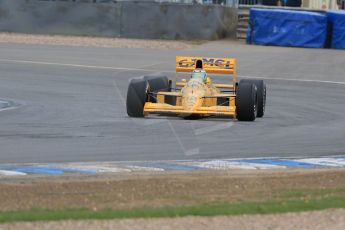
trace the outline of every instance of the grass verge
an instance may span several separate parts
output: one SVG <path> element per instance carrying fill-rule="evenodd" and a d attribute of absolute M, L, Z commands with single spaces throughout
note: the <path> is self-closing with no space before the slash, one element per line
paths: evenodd
<path fill-rule="evenodd" d="M 89 209 L 72 209 L 50 210 L 39 209 L 4 212 L 0 213 L 0 223 L 23 221 L 48 221 L 72 219 L 72 220 L 95 219 L 111 219 L 134 218 L 176 217 L 191 216 L 205 216 L 228 215 L 255 214 L 266 214 L 292 212 L 296 212 L 317 210 L 321 210 L 331 208 L 345 208 L 345 197 L 330 197 L 311 200 L 295 200 L 277 201 L 255 202 L 248 202 L 216 204 L 206 204 L 194 206 L 151 208 L 145 208 L 126 210 L 119 210 L 107 209 L 94 211 Z"/>

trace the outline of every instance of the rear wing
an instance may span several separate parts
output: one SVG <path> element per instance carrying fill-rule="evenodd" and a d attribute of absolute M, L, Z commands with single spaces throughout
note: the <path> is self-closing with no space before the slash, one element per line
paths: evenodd
<path fill-rule="evenodd" d="M 197 61 L 200 60 L 202 61 L 203 68 L 207 73 L 220 74 L 231 74 L 236 75 L 236 59 L 234 58 L 220 58 L 198 57 L 189 57 L 177 56 L 176 59 L 176 71 L 177 73 L 181 72 L 190 73 L 194 70 L 196 69 Z"/>

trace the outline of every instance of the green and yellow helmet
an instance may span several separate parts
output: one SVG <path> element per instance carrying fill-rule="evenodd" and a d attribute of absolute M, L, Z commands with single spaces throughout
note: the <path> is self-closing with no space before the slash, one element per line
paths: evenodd
<path fill-rule="evenodd" d="M 200 69 L 196 69 L 192 72 L 191 77 L 191 79 L 199 79 L 204 82 L 206 82 L 207 78 L 207 74 L 205 70 Z"/>

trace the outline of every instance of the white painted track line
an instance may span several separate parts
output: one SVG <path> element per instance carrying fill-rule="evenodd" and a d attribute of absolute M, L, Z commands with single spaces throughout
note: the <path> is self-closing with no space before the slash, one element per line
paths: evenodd
<path fill-rule="evenodd" d="M 152 69 L 138 68 L 117 67 L 105 66 L 86 65 L 80 64 L 70 64 L 66 63 L 50 62 L 38 61 L 28 60 L 6 59 L 0 59 L 0 62 L 15 63 L 29 64 L 44 65 L 56 66 L 73 67 L 79 68 L 100 69 L 116 70 L 129 71 L 141 71 L 150 72 L 154 71 Z M 316 80 L 310 79 L 290 79 L 278 77 L 277 78 L 267 77 L 261 77 L 240 75 L 237 77 L 248 78 L 260 79 L 275 80 L 287 81 L 304 82 L 310 82 L 323 83 L 332 84 L 345 85 L 345 82 L 333 81 Z M 174 71 L 168 70 L 156 70 L 158 71 L 175 73 Z"/>

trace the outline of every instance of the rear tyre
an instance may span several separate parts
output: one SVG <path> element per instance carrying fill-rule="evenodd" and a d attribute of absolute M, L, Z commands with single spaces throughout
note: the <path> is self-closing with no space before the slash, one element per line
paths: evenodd
<path fill-rule="evenodd" d="M 150 92 L 163 91 L 170 91 L 171 86 L 170 88 L 169 79 L 165 76 L 144 76 L 144 80 L 146 80 L 149 84 L 150 88 Z"/>
<path fill-rule="evenodd" d="M 240 84 L 243 83 L 255 84 L 255 85 L 257 88 L 257 98 L 258 102 L 257 113 L 257 117 L 263 117 L 265 112 L 266 100 L 266 86 L 263 80 L 244 79 L 240 81 Z"/>
<path fill-rule="evenodd" d="M 144 76 L 144 78 L 143 79 L 147 81 L 149 85 L 149 88 L 150 92 L 155 92 L 153 93 L 160 91 L 166 92 L 170 92 L 171 90 L 171 86 L 169 80 L 166 76 Z M 157 101 L 156 96 L 154 95 L 152 96 L 150 96 L 149 101 L 156 103 Z M 171 100 L 167 95 L 165 100 L 170 102 Z M 169 100 L 166 99 L 169 98 Z"/>
<path fill-rule="evenodd" d="M 237 119 L 240 121 L 254 121 L 257 115 L 257 89 L 255 85 L 254 84 L 246 83 L 240 83 L 237 89 L 236 96 L 236 107 Z"/>
<path fill-rule="evenodd" d="M 128 116 L 133 117 L 144 117 L 144 106 L 148 96 L 148 90 L 149 86 L 147 81 L 143 79 L 132 79 L 129 84 L 127 94 L 127 98 L 126 102 L 127 112 Z"/>

